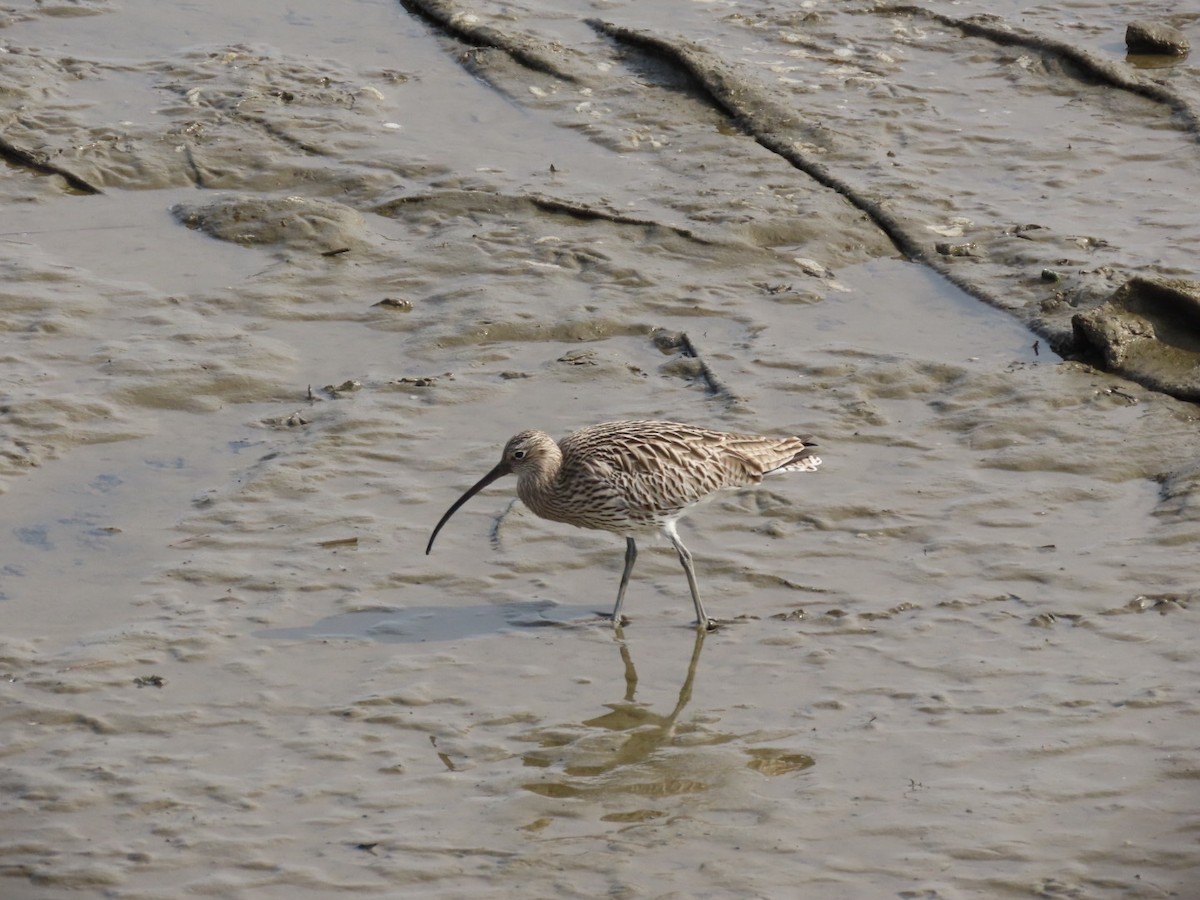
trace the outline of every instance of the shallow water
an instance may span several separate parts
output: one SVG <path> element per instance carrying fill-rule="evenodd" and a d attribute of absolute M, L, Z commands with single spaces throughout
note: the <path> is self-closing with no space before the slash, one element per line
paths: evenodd
<path fill-rule="evenodd" d="M 511 896 L 1188 896 L 1197 882 L 1196 613 L 1196 407 L 1057 356 L 1024 324 L 1053 288 L 1039 285 L 1040 268 L 1069 245 L 1073 267 L 1107 285 L 1135 272 L 1195 277 L 1195 140 L 1141 100 L 1073 87 L 1006 51 L 918 21 L 834 4 L 764 12 L 738 4 L 476 7 L 481 23 L 565 45 L 555 58 L 588 76 L 576 84 L 518 67 L 497 51 L 466 49 L 396 3 L 362 2 L 340 7 L 170 9 L 144 4 L 19 8 L 0 31 L 12 84 L 6 141 L 46 150 L 105 193 L 91 197 L 12 164 L 0 174 L 3 341 L 3 780 L 0 845 L 3 897 Z M 623 554 L 620 539 L 535 519 L 503 480 L 460 510 L 425 557 L 430 527 L 521 427 L 560 433 L 606 419 L 664 416 L 729 429 L 817 434 L 824 467 L 714 500 L 683 523 L 709 611 L 727 624 L 698 641 L 683 573 L 665 541 L 643 547 L 626 607 L 633 621 L 618 640 L 593 614 L 612 608 Z M 959 270 L 1012 300 L 1006 315 L 900 255 L 861 212 L 738 130 L 671 67 L 602 39 L 583 19 L 592 16 L 698 43 L 829 129 L 824 159 L 937 239 L 999 242 Z M 1108 4 L 986 9 L 1117 60 L 1127 10 Z M 1039 243 L 1003 233 L 1023 221 L 1048 226 Z M 1163 76 L 1183 89 L 1195 67 L 1186 59 Z"/>

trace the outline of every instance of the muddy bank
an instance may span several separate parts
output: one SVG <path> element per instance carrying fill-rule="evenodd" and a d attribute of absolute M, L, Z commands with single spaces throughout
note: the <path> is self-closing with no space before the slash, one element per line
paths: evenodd
<path fill-rule="evenodd" d="M 698 122 L 753 140 L 770 155 L 759 164 L 802 174 L 792 192 L 766 205 L 753 181 L 716 189 L 726 212 L 689 200 L 696 192 L 629 191 L 626 200 L 659 226 L 692 228 L 707 220 L 765 250 L 804 243 L 824 266 L 845 264 L 848 245 L 876 255 L 890 248 L 929 267 L 973 296 L 1016 315 L 1063 355 L 1086 353 L 1071 322 L 1078 313 L 1100 306 L 1131 276 L 1188 277 L 1189 220 L 1184 182 L 1195 179 L 1197 104 L 1185 87 L 1189 64 L 1146 72 L 1036 20 L 1016 23 L 891 4 L 865 7 L 847 32 L 848 12 L 811 11 L 799 16 L 767 12 L 729 20 L 730 33 L 708 33 L 704 18 L 681 18 L 669 30 L 598 19 L 537 21 L 536 15 L 492 18 L 457 4 L 414 0 L 402 8 L 433 29 L 457 61 L 536 114 L 619 150 L 667 146 L 647 131 L 660 126 L 679 162 L 703 170 L 706 147 L 684 133 Z M 356 71 L 334 58 L 301 63 L 249 45 L 193 50 L 181 58 L 137 63 L 55 58 L 34 47 L 9 47 L 14 103 L 43 106 L 37 97 L 68 98 L 79 83 L 123 82 L 173 101 L 155 104 L 158 122 L 95 123 L 59 117 L 51 129 L 36 115 L 14 118 L 5 134 L 11 162 L 39 171 L 58 171 L 75 189 L 194 187 L 280 191 L 304 184 L 306 194 L 337 195 L 360 207 L 407 184 L 404 195 L 446 172 L 438 162 L 402 152 L 402 123 L 386 121 L 386 113 L 422 75 L 397 68 Z M 1190 399 L 1190 374 L 1159 365 L 1152 386 Z M 603 206 L 554 189 L 552 177 L 540 192 L 565 208 Z M 1109 206 L 1105 233 L 1091 231 L 1090 203 Z M 756 48 L 750 60 L 728 52 L 741 32 Z M 726 213 L 754 197 L 754 209 L 739 226 Z M 494 180 L 476 177 L 468 189 L 489 193 L 504 189 Z M 797 220 L 812 218 L 821 231 L 797 232 Z M 945 140 L 953 136 L 958 153 L 947 166 Z M 1121 373 L 1140 380 L 1137 367 Z"/>
<path fill-rule="evenodd" d="M 1076 313 L 1108 303 L 1107 294 L 1141 266 L 1128 258 L 1121 266 L 1078 259 L 1106 245 L 1109 239 L 1089 234 L 1057 235 L 1034 217 L 1052 209 L 1060 217 L 1061 191 L 1042 194 L 1037 202 L 972 190 L 960 198 L 942 189 L 947 180 L 930 166 L 940 154 L 897 153 L 903 134 L 892 134 L 887 165 L 879 166 L 880 144 L 863 140 L 862 121 L 832 127 L 809 103 L 786 102 L 775 77 L 765 78 L 761 67 L 740 66 L 678 33 L 630 28 L 599 18 L 585 23 L 621 47 L 620 64 L 668 90 L 686 85 L 738 130 L 863 213 L 900 253 L 933 269 L 972 296 L 1017 315 L 1062 355 L 1083 355 L 1094 349 L 1073 324 Z M 850 72 L 844 84 L 804 84 L 805 102 L 815 90 L 872 88 L 919 65 L 921 56 L 932 56 L 921 27 L 931 24 L 969 38 L 968 69 L 989 65 L 1035 76 L 1012 80 L 1004 92 L 980 101 L 1020 105 L 1027 116 L 1048 98 L 1068 96 L 1100 108 L 1129 108 L 1113 129 L 1141 128 L 1161 152 L 1186 151 L 1193 177 L 1199 107 L 1169 79 L 1154 78 L 1115 59 L 1057 37 L 1050 29 L 1024 28 L 986 17 L 957 17 L 919 7 L 879 5 L 870 12 L 891 24 L 891 48 L 874 48 L 873 66 Z M 455 39 L 497 49 L 529 69 L 573 82 L 583 79 L 575 70 L 588 70 L 587 83 L 611 91 L 575 49 L 558 48 L 554 63 L 546 44 L 521 32 L 483 27 L 447 2 L 423 0 L 409 4 Z M 867 41 L 852 53 L 821 47 L 820 36 L 832 17 L 815 13 L 774 21 L 768 12 L 752 22 L 761 37 L 775 26 L 778 40 L 802 49 L 795 56 L 819 59 L 821 50 L 847 61 L 868 55 Z M 1121 374 L 1185 399 L 1194 399 L 1195 365 L 1177 360 L 1170 347 L 1178 342 L 1168 330 L 1142 349 L 1158 358 L 1153 377 L 1142 367 L 1120 367 Z M 957 217 L 949 223 L 938 221 L 940 202 L 968 200 L 988 207 L 991 223 Z M 989 155 L 985 164 L 1004 169 L 1050 155 L 1061 164 L 1061 147 L 1022 145 L 1022 154 L 1005 162 Z M 890 166 L 917 169 L 924 183 L 899 183 L 880 172 Z M 915 110 L 908 106 L 897 124 L 904 128 L 920 128 L 931 110 Z M 1070 136 L 1050 101 L 1046 111 L 1071 152 Z M 1013 219 L 996 221 L 997 203 L 1007 200 Z M 996 126 L 995 115 L 981 117 L 979 139 Z M 1174 124 L 1180 134 L 1163 142 L 1159 124 Z M 514 76 L 502 67 L 491 76 L 503 86 Z M 1154 182 L 1154 165 L 1145 165 L 1137 181 Z M 1180 173 L 1163 171 L 1159 180 L 1174 186 Z M 1146 99 L 1145 104 L 1123 104 L 1122 94 Z M 1146 213 L 1134 199 L 1129 214 L 1139 218 Z M 1106 365 L 1112 356 L 1091 354 L 1088 360 Z M 488 76 L 488 66 L 473 58 L 472 68 Z M 1006 50 L 1013 47 L 1030 55 L 1014 57 Z M 1081 169 L 1097 163 L 1084 158 Z M 1149 271 L 1179 272 L 1152 266 Z M 1133 33 L 1147 32 L 1144 22 Z"/>

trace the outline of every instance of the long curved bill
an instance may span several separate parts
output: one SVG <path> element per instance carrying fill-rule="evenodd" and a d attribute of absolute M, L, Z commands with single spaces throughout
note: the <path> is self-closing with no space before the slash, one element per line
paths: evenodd
<path fill-rule="evenodd" d="M 498 479 L 512 472 L 511 467 L 507 461 L 502 461 L 478 482 L 464 493 L 445 513 L 434 528 L 426 548 L 426 556 L 430 553 L 435 539 L 443 526 L 453 514 L 477 493 Z"/>

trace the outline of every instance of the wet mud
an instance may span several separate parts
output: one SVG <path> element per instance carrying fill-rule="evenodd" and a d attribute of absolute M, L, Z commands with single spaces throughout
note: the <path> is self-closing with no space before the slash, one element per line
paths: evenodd
<path fill-rule="evenodd" d="M 1189 897 L 1200 878 L 1196 860 L 1198 515 L 1195 189 L 1200 179 L 1193 58 L 1125 44 L 1131 17 L 1108 4 L 581 4 L 561 6 L 368 0 L 342 6 L 18 4 L 0 13 L 2 233 L 0 239 L 1 734 L 0 895 L 6 897 L 668 896 Z M 509 435 L 631 418 L 668 418 L 732 430 L 818 436 L 822 470 L 716 498 L 681 525 L 716 632 L 697 635 L 685 577 L 668 542 L 642 545 L 619 636 L 604 622 L 622 567 L 620 539 L 536 519 L 501 482 L 471 500 L 424 555 L 437 516 L 493 463 Z M 1136 17 L 1194 38 L 1196 15 L 1151 2 Z"/>

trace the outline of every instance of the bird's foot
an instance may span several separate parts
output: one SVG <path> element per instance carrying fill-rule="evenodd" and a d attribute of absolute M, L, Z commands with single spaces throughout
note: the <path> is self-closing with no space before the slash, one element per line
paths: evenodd
<path fill-rule="evenodd" d="M 610 613 L 606 612 L 597 612 L 596 614 L 601 618 L 611 623 L 613 628 L 620 628 L 630 623 L 630 619 L 623 614 L 616 618 Z"/>
<path fill-rule="evenodd" d="M 707 618 L 703 621 L 698 621 L 696 624 L 697 629 L 700 629 L 706 632 L 711 632 L 715 631 L 720 627 L 720 623 L 716 620 L 711 618 Z"/>

